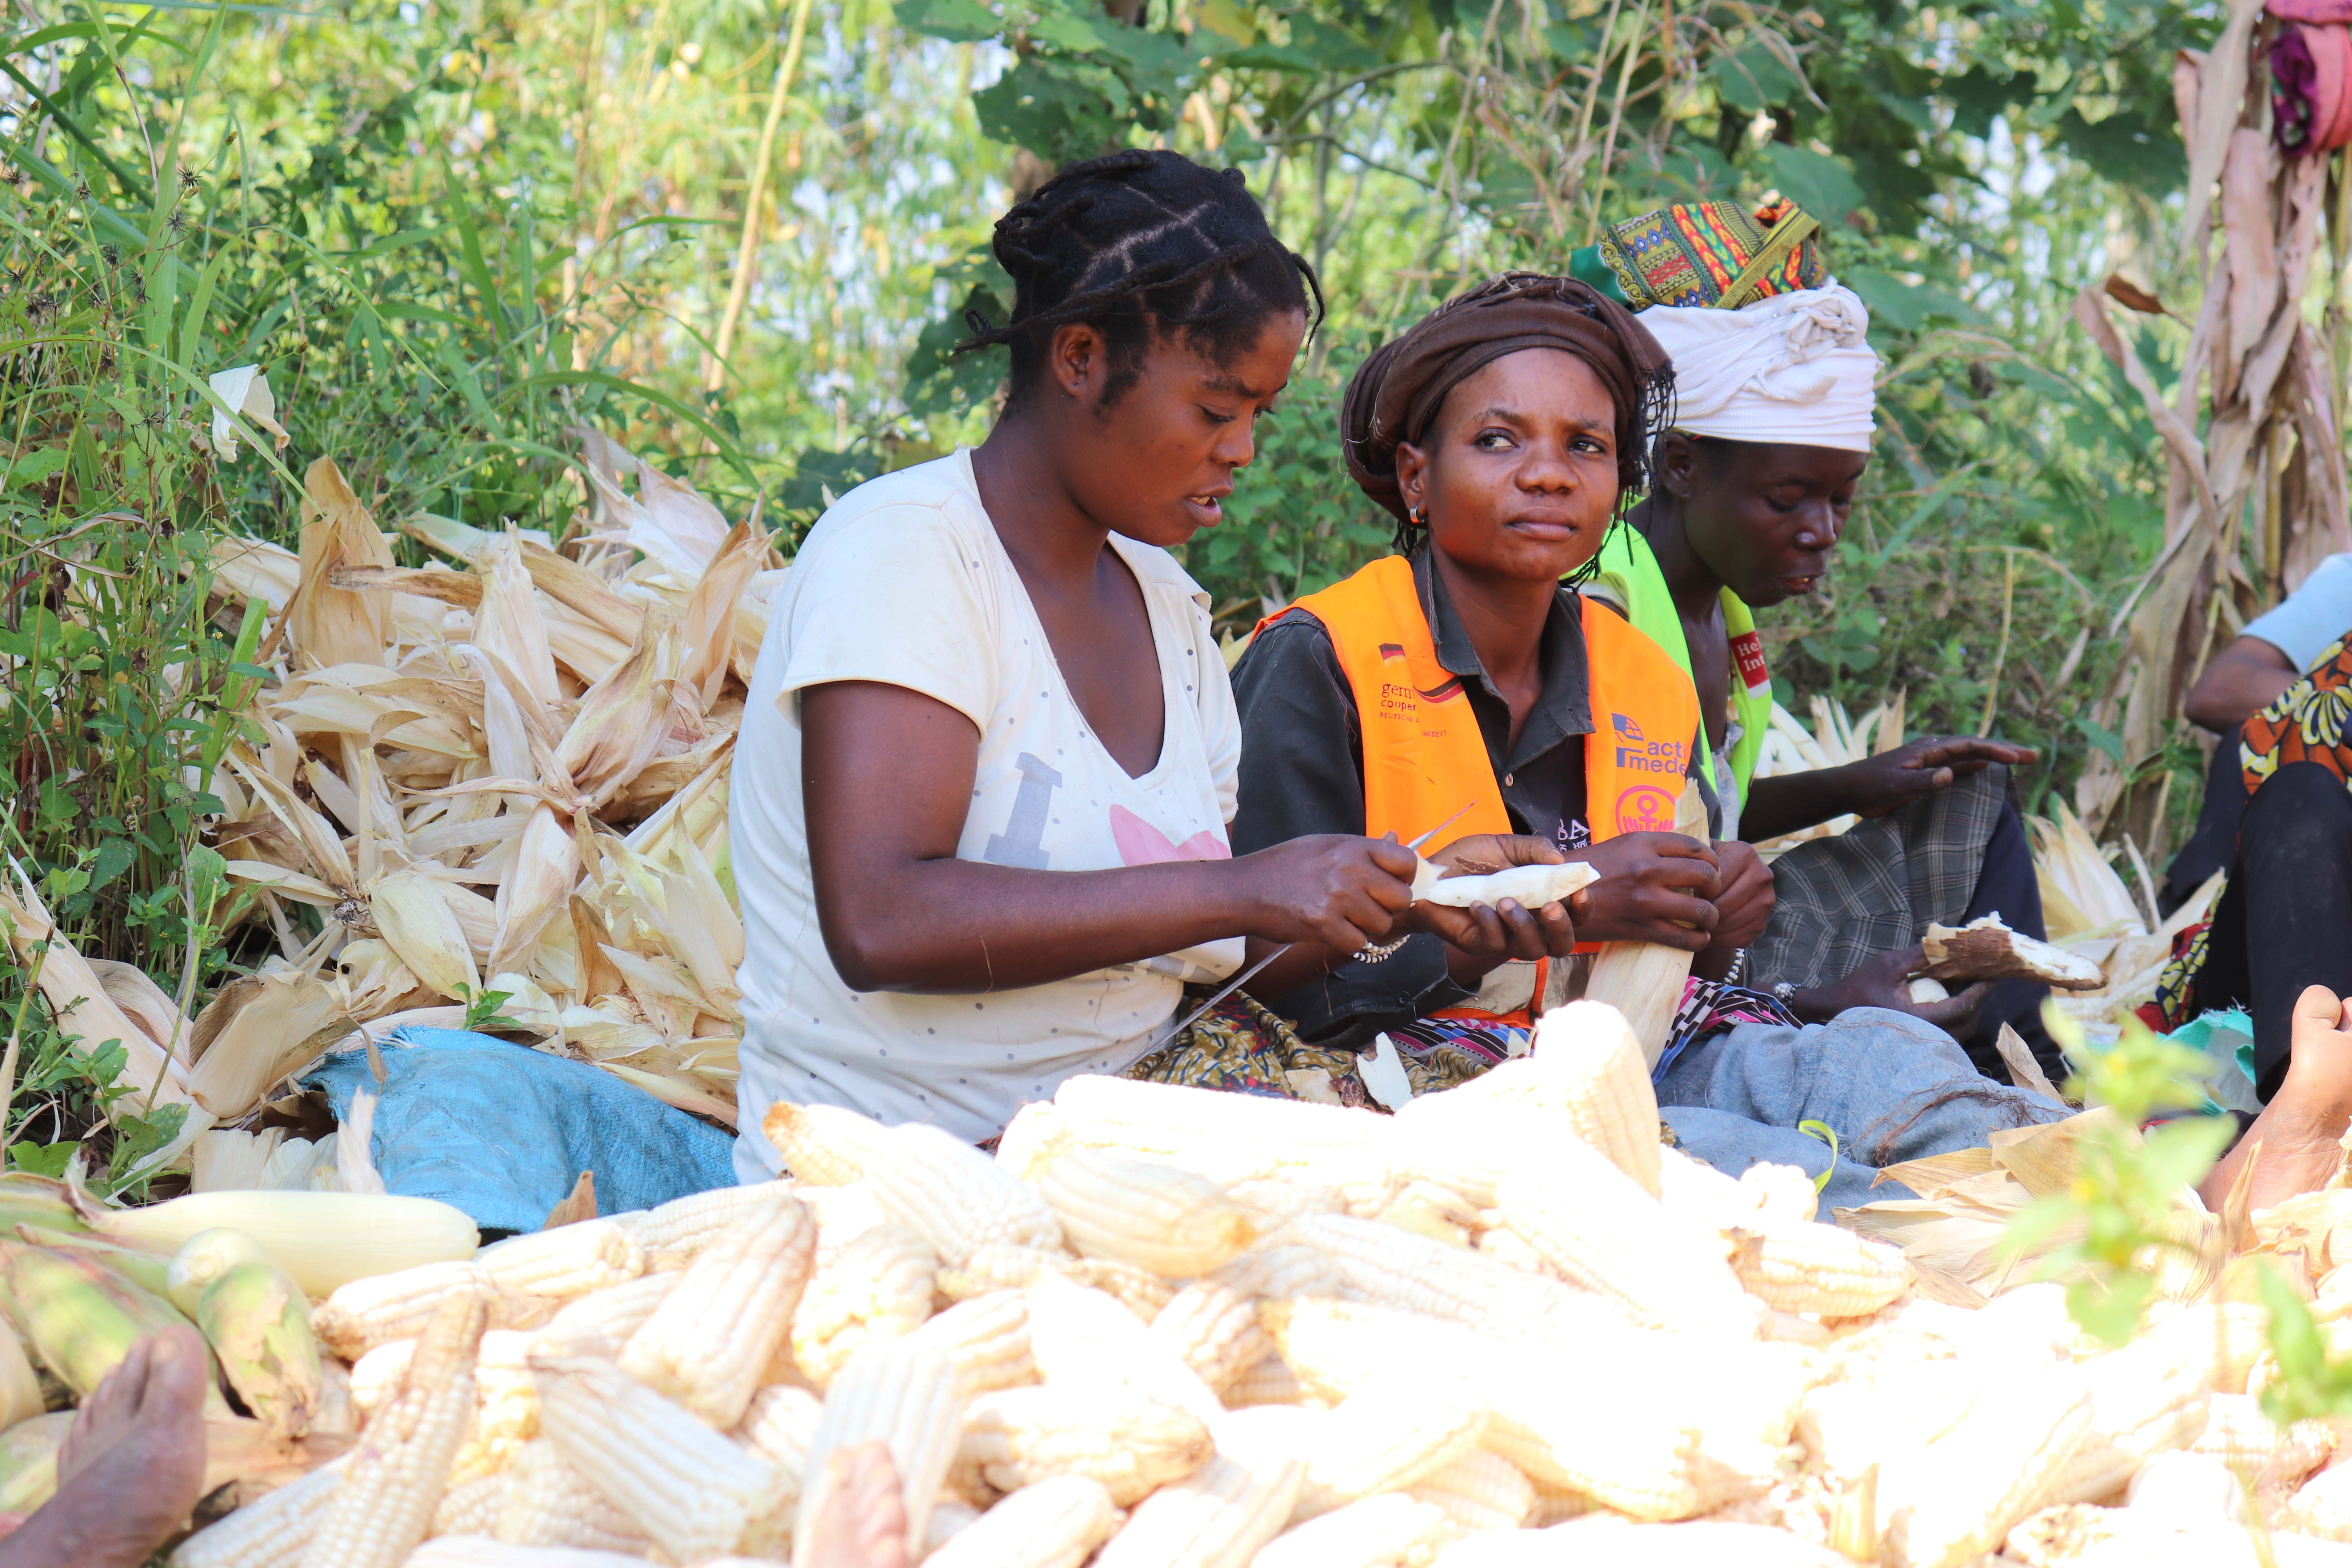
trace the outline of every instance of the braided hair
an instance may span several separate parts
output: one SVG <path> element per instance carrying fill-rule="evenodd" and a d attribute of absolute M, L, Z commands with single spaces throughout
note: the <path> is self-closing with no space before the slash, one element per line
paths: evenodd
<path fill-rule="evenodd" d="M 1297 311 L 1319 327 L 1326 310 L 1314 268 L 1276 239 L 1238 169 L 1211 170 L 1172 152 L 1131 149 L 1069 163 L 995 225 L 992 250 L 1016 288 L 1011 320 L 994 326 L 976 310 L 965 313 L 972 337 L 956 347 L 959 353 L 1003 343 L 1011 351 L 1009 408 L 1034 386 L 1055 328 L 1078 321 L 1094 325 L 1106 338 L 1109 370 L 1104 402 L 1113 402 L 1136 380 L 1155 331 L 1181 332 L 1188 345 L 1220 365 L 1250 350 L 1268 316 Z"/>

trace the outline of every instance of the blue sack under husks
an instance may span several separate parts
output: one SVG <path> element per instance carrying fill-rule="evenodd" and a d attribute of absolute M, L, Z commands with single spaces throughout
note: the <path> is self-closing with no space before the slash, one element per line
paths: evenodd
<path fill-rule="evenodd" d="M 338 1119 L 347 1118 L 355 1090 L 377 1094 L 371 1152 L 388 1193 L 434 1198 L 466 1212 L 487 1233 L 535 1231 L 584 1171 L 592 1172 L 601 1215 L 646 1208 L 693 1193 L 734 1184 L 732 1137 L 589 1065 L 471 1032 L 411 1026 L 396 1030 L 378 1045 L 386 1080 L 379 1087 L 363 1048 L 327 1058 L 300 1080 L 328 1093 Z"/>

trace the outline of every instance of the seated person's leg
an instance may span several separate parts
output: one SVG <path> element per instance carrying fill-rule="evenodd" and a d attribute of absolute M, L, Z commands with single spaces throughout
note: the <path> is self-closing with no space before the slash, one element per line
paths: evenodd
<path fill-rule="evenodd" d="M 2210 1211 L 2219 1213 L 2247 1163 L 2255 1167 L 2249 1192 L 2251 1208 L 2259 1209 L 2315 1188 L 2334 1176 L 2342 1157 L 2340 1141 L 2352 1122 L 2352 1029 L 2346 1026 L 2344 1003 L 2324 987 L 2312 985 L 2300 995 L 2290 1018 L 2293 1052 L 2278 1090 L 2235 1145 L 2200 1185 L 2200 1193 Z"/>
<path fill-rule="evenodd" d="M 2234 854 L 2247 798 L 2243 784 L 2240 750 L 2243 727 L 2232 728 L 2216 746 L 2210 762 L 2198 820 L 2190 836 L 2171 862 L 2158 897 L 2158 911 L 2168 919 L 2213 873 L 2227 868 Z"/>
<path fill-rule="evenodd" d="M 2016 809 L 2005 801 L 1986 845 L 1975 889 L 1958 923 L 1964 924 L 1986 915 L 1999 915 L 2011 930 L 2040 941 L 2046 935 L 2038 882 L 2026 834 Z M 2003 1024 L 2014 1029 L 2025 1041 L 2043 1072 L 2054 1083 L 2063 1083 L 2068 1072 L 2059 1051 L 2040 1022 L 2040 1007 L 2050 993 L 2048 986 L 2030 979 L 1995 981 L 1979 1012 L 1978 1030 L 1963 1043 L 1978 1071 L 2002 1082 L 2010 1077 L 1995 1044 Z"/>

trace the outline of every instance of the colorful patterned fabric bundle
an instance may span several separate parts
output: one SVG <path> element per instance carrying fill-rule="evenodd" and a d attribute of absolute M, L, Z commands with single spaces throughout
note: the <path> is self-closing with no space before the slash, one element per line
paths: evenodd
<path fill-rule="evenodd" d="M 1733 203 L 1679 204 L 1612 226 L 1595 247 L 1574 253 L 1570 273 L 1638 310 L 1655 305 L 1736 309 L 1771 295 L 1822 287 L 1830 278 L 1813 238 L 1819 222 L 1784 200 L 1750 214 Z"/>

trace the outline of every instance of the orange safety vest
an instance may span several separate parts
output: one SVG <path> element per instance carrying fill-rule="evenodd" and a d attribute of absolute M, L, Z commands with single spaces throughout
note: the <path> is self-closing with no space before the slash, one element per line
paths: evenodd
<path fill-rule="evenodd" d="M 1346 580 L 1295 602 L 1324 625 L 1356 699 L 1361 733 L 1367 835 L 1412 839 L 1469 806 L 1445 831 L 1446 841 L 1472 834 L 1513 832 L 1486 745 L 1460 679 L 1440 665 L 1409 560 L 1392 555 L 1374 561 Z M 1654 641 L 1602 605 L 1578 598 L 1590 671 L 1591 712 L 1608 724 L 1586 739 L 1588 826 L 1595 842 L 1632 831 L 1675 831 L 1675 815 L 1700 724 L 1693 681 Z M 1500 1016 L 1458 1007 L 1440 1014 L 1530 1026 L 1533 1009 Z M 1534 993 L 1539 1003 L 1547 976 L 1539 970 Z"/>

